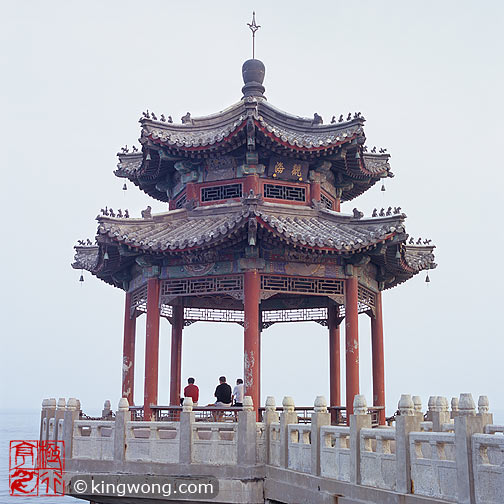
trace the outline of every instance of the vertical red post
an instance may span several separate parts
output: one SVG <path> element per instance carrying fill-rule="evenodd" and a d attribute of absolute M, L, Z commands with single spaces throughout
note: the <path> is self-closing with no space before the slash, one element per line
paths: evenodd
<path fill-rule="evenodd" d="M 382 301 L 381 292 L 376 293 L 375 312 L 371 317 L 372 360 L 373 386 L 373 405 L 385 407 L 385 390 L 384 367 L 384 354 L 383 331 L 382 306 Z M 379 421 L 380 425 L 385 425 L 385 408 L 379 412 Z"/>
<path fill-rule="evenodd" d="M 180 406 L 181 388 L 181 375 L 182 353 L 182 338 L 184 323 L 184 308 L 181 304 L 173 306 L 172 323 L 171 356 L 170 381 L 170 405 Z"/>
<path fill-rule="evenodd" d="M 347 422 L 353 411 L 353 404 L 354 396 L 359 394 L 359 345 L 358 322 L 358 278 L 354 276 L 346 279 L 345 284 L 345 319 L 346 353 L 346 400 Z"/>
<path fill-rule="evenodd" d="M 329 348 L 330 397 L 330 406 L 341 406 L 341 374 L 340 351 L 340 328 L 338 320 L 338 309 L 337 305 L 331 305 L 328 309 Z"/>
<path fill-rule="evenodd" d="M 244 272 L 244 385 L 245 395 L 251 396 L 256 412 L 260 404 L 259 374 L 260 364 L 260 347 L 259 340 L 260 336 L 259 325 L 260 281 L 260 274 L 255 270 Z"/>
<path fill-rule="evenodd" d="M 320 181 L 312 181 L 310 185 L 310 203 L 315 200 L 315 201 L 320 202 L 321 200 L 321 186 Z"/>
<path fill-rule="evenodd" d="M 256 196 L 260 191 L 260 185 L 259 176 L 256 174 L 251 174 L 246 176 L 243 180 L 244 180 L 243 187 L 243 196 L 248 196 L 250 192 L 251 188 Z"/>
<path fill-rule="evenodd" d="M 341 200 L 340 198 L 336 198 L 335 203 L 335 210 L 336 212 L 340 212 L 341 210 Z"/>
<path fill-rule="evenodd" d="M 147 286 L 147 309 L 146 332 L 145 363 L 144 407 L 144 420 L 151 420 L 152 414 L 150 404 L 157 404 L 158 398 L 158 372 L 159 350 L 159 336 L 160 314 L 159 301 L 160 283 L 158 278 L 149 278 Z"/>
<path fill-rule="evenodd" d="M 134 406 L 134 374 L 135 352 L 136 318 L 135 314 L 131 314 L 131 293 L 127 292 L 125 296 L 124 334 L 123 339 L 123 357 L 122 380 L 122 397 L 127 398 L 129 404 Z"/>
<path fill-rule="evenodd" d="M 195 183 L 190 182 L 186 184 L 186 201 L 188 202 L 192 200 L 194 202 L 195 206 L 199 206 L 200 194 L 199 187 L 196 187 Z"/>

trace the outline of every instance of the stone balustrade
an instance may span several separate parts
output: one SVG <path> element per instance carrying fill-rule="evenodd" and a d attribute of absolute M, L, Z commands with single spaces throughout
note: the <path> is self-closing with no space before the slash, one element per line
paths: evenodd
<path fill-rule="evenodd" d="M 73 426 L 72 453 L 72 458 L 79 459 L 106 460 L 114 460 L 114 432 L 116 427 L 114 422 L 107 421 L 87 420 L 75 420 Z"/>
<path fill-rule="evenodd" d="M 364 396 L 356 396 L 349 426 L 331 426 L 325 398 L 317 397 L 310 423 L 299 424 L 291 397 L 284 398 L 282 414 L 278 415 L 273 397 L 268 398 L 262 422 L 258 422 L 249 397 L 244 402 L 244 410 L 239 412 L 237 422 L 203 422 L 195 420 L 191 400 L 186 398 L 179 422 L 157 421 L 132 421 L 126 400 L 122 398 L 115 419 L 106 407 L 108 420 L 79 419 L 80 404 L 73 398 L 63 407 L 63 401 L 45 400 L 41 420 L 41 439 L 60 439 L 65 441 L 67 465 L 71 470 L 73 461 L 99 461 L 120 464 L 163 464 L 175 467 L 208 467 L 208 474 L 220 467 L 263 468 L 268 479 L 268 468 L 333 481 L 399 494 L 409 494 L 432 499 L 436 502 L 454 502 L 466 504 L 501 504 L 504 489 L 504 426 L 494 425 L 486 396 L 478 400 L 478 414 L 471 396 L 463 393 L 459 400 L 451 400 L 452 412 L 448 411 L 448 401 L 444 398 L 431 396 L 428 412 L 424 416 L 418 397 L 402 396 L 394 426 L 372 428 Z"/>
<path fill-rule="evenodd" d="M 320 462 L 321 468 L 321 476 L 335 479 L 346 482 L 350 482 L 350 428 L 338 426 L 324 426 L 320 428 L 321 446 Z"/>
<path fill-rule="evenodd" d="M 395 452 L 396 434 L 395 429 L 387 429 L 379 428 L 371 429 L 367 428 L 360 431 L 360 480 L 362 485 L 389 490 L 396 490 L 396 456 Z"/>
<path fill-rule="evenodd" d="M 126 445 L 125 460 L 154 462 L 165 463 L 179 463 L 179 449 L 180 439 L 179 422 L 156 422 L 128 421 L 126 424 Z"/>
<path fill-rule="evenodd" d="M 288 468 L 298 471 L 309 473 L 311 472 L 311 454 L 312 450 L 311 437 L 311 426 L 306 424 L 294 424 L 292 425 L 288 425 Z"/>
<path fill-rule="evenodd" d="M 411 477 L 414 484 L 413 490 L 415 494 L 438 498 L 450 501 L 457 502 L 457 474 L 455 440 L 455 434 L 438 432 L 414 432 L 409 435 L 411 462 Z"/>

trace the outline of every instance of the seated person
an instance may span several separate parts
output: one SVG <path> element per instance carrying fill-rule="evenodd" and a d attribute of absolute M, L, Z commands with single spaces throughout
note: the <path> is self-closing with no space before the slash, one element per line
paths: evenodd
<path fill-rule="evenodd" d="M 193 377 L 189 377 L 191 378 L 188 378 L 188 384 L 184 389 L 184 398 L 187 397 L 191 397 L 193 402 L 193 405 L 198 405 L 199 393 L 199 388 L 194 384 L 195 380 Z"/>
<path fill-rule="evenodd" d="M 215 406 L 222 407 L 230 407 L 232 403 L 232 391 L 230 385 L 226 383 L 226 377 L 222 375 L 219 379 L 220 384 L 216 388 L 214 395 L 216 398 Z"/>
<path fill-rule="evenodd" d="M 239 379 L 236 380 L 236 385 L 233 390 L 233 392 L 234 406 L 239 407 L 243 407 L 243 403 L 244 389 L 243 380 L 239 378 Z"/>

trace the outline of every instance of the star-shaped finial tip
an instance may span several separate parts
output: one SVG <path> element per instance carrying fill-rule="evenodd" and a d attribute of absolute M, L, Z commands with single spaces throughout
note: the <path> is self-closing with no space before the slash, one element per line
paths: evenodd
<path fill-rule="evenodd" d="M 247 24 L 250 29 L 252 33 L 253 56 L 253 60 L 255 57 L 255 35 L 256 31 L 262 26 L 256 24 L 255 17 L 255 11 L 253 11 L 253 18 L 251 23 L 247 23 Z"/>

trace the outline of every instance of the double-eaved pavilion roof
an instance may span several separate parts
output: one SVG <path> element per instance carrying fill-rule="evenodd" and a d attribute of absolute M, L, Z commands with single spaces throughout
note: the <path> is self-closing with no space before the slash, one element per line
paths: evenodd
<path fill-rule="evenodd" d="M 421 270 L 434 268 L 433 246 L 418 246 L 406 245 L 407 236 L 404 226 L 405 214 L 371 218 L 358 218 L 321 208 L 299 207 L 293 208 L 289 205 L 262 202 L 259 196 L 242 201 L 192 209 L 179 209 L 140 219 L 97 216 L 98 223 L 97 246 L 77 246 L 74 268 L 86 269 L 106 282 L 121 286 L 120 271 L 134 263 L 137 256 L 149 256 L 155 260 L 214 249 L 223 245 L 250 240 L 252 232 L 254 244 L 257 236 L 262 240 L 280 243 L 285 247 L 313 253 L 340 255 L 349 260 L 367 254 L 381 270 L 381 276 L 386 288 L 392 287 L 410 278 Z"/>
<path fill-rule="evenodd" d="M 203 264 L 236 245 L 243 256 L 246 247 L 261 244 L 279 245 L 281 250 L 302 252 L 309 263 L 327 256 L 336 256 L 338 264 L 364 265 L 370 262 L 376 266 L 376 278 L 380 289 L 394 287 L 421 271 L 436 267 L 432 245 L 420 241 L 413 245 L 404 228 L 405 215 L 400 213 L 364 219 L 358 210 L 352 216 L 328 210 L 317 199 L 296 205 L 263 200 L 260 195 L 252 193 L 238 200 L 217 201 L 198 206 L 188 200 L 177 209 L 151 216 L 149 210 L 142 219 L 99 216 L 96 245 L 76 247 L 74 268 L 85 269 L 111 285 L 126 288 L 134 267 L 170 265 L 197 262 Z M 127 178 L 152 197 L 172 203 L 181 193 L 185 184 L 240 179 L 244 174 L 257 173 L 266 180 L 265 166 L 279 158 L 288 158 L 305 163 L 309 180 L 320 180 L 321 187 L 340 200 L 350 200 L 360 195 L 382 178 L 391 176 L 388 153 L 365 149 L 364 120 L 360 113 L 335 117 L 326 125 L 318 114 L 311 119 L 291 115 L 270 105 L 263 94 L 264 65 L 257 60 L 247 60 L 242 69 L 244 78 L 243 97 L 239 102 L 216 114 L 192 118 L 188 112 L 177 125 L 168 117 L 145 112 L 140 120 L 142 150 L 129 153 L 126 148 L 120 155 L 116 175 Z M 225 175 L 206 179 L 205 170 L 212 168 L 214 160 L 228 161 L 235 171 L 224 171 Z"/>
<path fill-rule="evenodd" d="M 301 159 L 314 164 L 321 161 L 327 161 L 341 189 L 341 201 L 349 201 L 370 188 L 381 178 L 394 176 L 390 171 L 389 155 L 384 152 L 366 152 L 364 129 L 365 118 L 359 113 L 333 119 L 326 125 L 316 113 L 313 119 L 296 116 L 280 110 L 268 103 L 264 95 L 255 88 L 250 94 L 245 90 L 250 83 L 246 84 L 243 89 L 245 96 L 237 103 L 218 113 L 203 117 L 191 117 L 189 113 L 183 118 L 181 124 L 172 123 L 170 119 L 147 112 L 140 120 L 142 152 L 134 153 L 118 153 L 119 161 L 115 175 L 128 179 L 152 197 L 162 201 L 168 201 L 170 196 L 166 189 L 176 162 L 184 159 L 199 160 L 211 159 L 225 155 L 241 157 L 252 146 L 259 154 L 259 162 L 272 155 Z M 157 153 L 156 159 L 151 159 L 153 151 Z M 257 60 L 249 60 L 245 65 Z"/>

